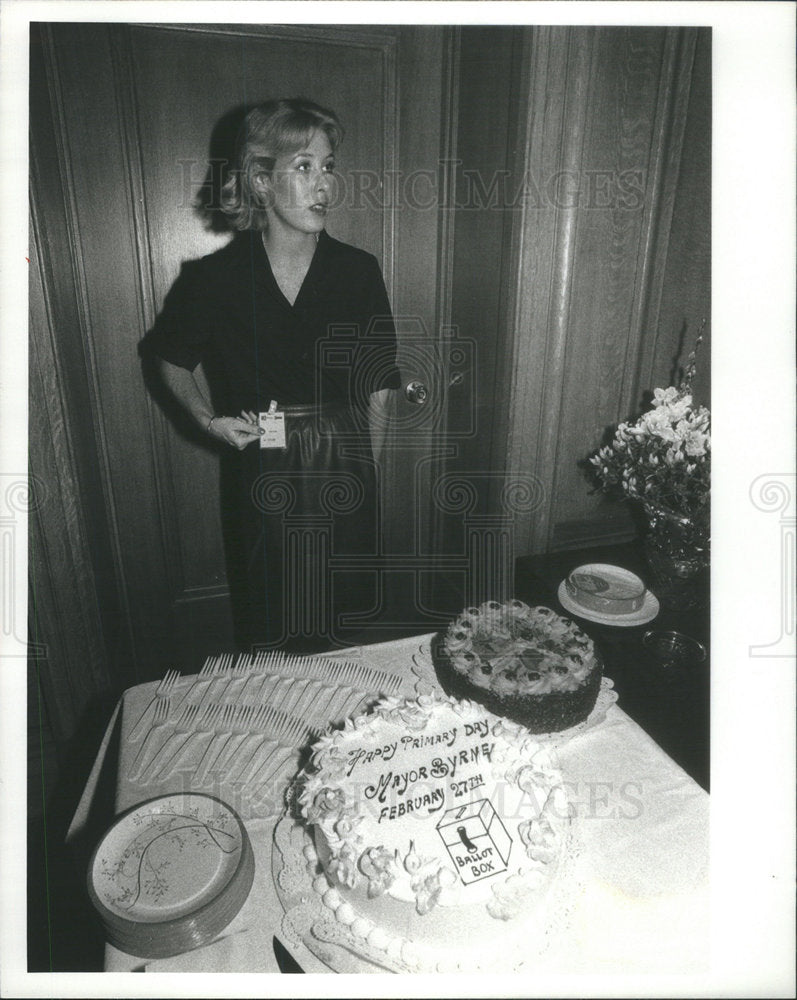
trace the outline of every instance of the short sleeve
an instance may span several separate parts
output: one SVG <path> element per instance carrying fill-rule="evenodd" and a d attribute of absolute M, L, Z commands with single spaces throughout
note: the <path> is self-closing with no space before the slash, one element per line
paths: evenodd
<path fill-rule="evenodd" d="M 202 359 L 214 329 L 213 318 L 214 312 L 211 289 L 200 260 L 183 263 L 180 273 L 169 291 L 153 326 L 142 341 L 141 350 L 144 355 L 154 355 L 174 365 L 193 371 Z"/>
<path fill-rule="evenodd" d="M 357 360 L 358 380 L 361 390 L 367 395 L 383 389 L 398 389 L 401 384 L 401 377 L 397 362 L 397 341 L 394 320 L 382 274 L 376 258 L 370 257 L 368 273 L 368 321 L 362 334 Z"/>

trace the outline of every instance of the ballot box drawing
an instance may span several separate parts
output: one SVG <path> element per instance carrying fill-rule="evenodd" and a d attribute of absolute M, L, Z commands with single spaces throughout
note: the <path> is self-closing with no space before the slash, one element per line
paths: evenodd
<path fill-rule="evenodd" d="M 436 826 L 463 883 L 467 884 L 491 877 L 507 870 L 512 841 L 501 819 L 488 799 L 482 799 L 446 810 Z"/>

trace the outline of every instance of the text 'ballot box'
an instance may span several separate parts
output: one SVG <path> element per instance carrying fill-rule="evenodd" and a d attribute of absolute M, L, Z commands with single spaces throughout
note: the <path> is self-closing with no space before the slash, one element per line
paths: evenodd
<path fill-rule="evenodd" d="M 488 799 L 483 799 L 446 810 L 436 826 L 463 883 L 468 884 L 506 871 L 512 842 L 501 820 Z"/>

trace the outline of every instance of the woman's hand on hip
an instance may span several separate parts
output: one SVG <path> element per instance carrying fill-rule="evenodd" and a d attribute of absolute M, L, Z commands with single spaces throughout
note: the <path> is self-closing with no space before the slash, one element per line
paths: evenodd
<path fill-rule="evenodd" d="M 242 412 L 242 417 L 221 416 L 213 418 L 208 428 L 208 433 L 213 437 L 239 450 L 243 450 L 246 446 L 259 439 L 264 431 L 258 425 L 256 416 L 252 413 L 246 413 Z"/>

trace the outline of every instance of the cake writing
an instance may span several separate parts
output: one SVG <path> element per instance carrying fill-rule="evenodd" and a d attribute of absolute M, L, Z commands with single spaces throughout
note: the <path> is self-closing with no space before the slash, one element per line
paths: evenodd
<path fill-rule="evenodd" d="M 402 750 L 421 750 L 434 746 L 443 745 L 451 749 L 457 741 L 457 735 L 461 732 L 461 738 L 467 739 L 475 735 L 482 738 L 487 737 L 489 733 L 489 723 L 486 718 L 472 723 L 465 723 L 461 731 L 455 726 L 440 733 L 416 736 L 410 735 L 403 735 L 397 740 L 369 749 L 359 747 L 348 752 L 347 776 L 351 776 L 356 767 L 361 764 L 367 765 L 377 760 L 388 762 L 392 760 L 401 744 Z"/>
<path fill-rule="evenodd" d="M 495 744 L 485 742 L 457 752 L 444 758 L 438 757 L 433 758 L 430 770 L 431 776 L 435 778 L 448 777 L 454 777 L 459 766 L 464 766 L 471 763 L 477 764 L 482 760 L 491 761 Z"/>
<path fill-rule="evenodd" d="M 383 772 L 378 776 L 376 784 L 368 784 L 363 792 L 368 799 L 376 798 L 380 803 L 384 802 L 389 790 L 400 796 L 404 796 L 408 789 L 420 782 L 447 777 L 454 777 L 459 767 L 491 760 L 495 743 L 482 742 L 460 750 L 445 757 L 434 757 L 429 766 L 422 765 L 399 772 L 391 770 Z"/>
<path fill-rule="evenodd" d="M 381 807 L 378 819 L 378 824 L 385 820 L 394 820 L 426 808 L 430 815 L 440 810 L 444 804 L 444 793 L 442 789 L 438 788 L 414 797 L 410 797 L 393 805 L 385 805 Z"/>
<path fill-rule="evenodd" d="M 386 762 L 390 761 L 395 754 L 398 746 L 398 741 L 395 741 L 370 750 L 365 750 L 361 748 L 355 750 L 349 751 L 349 759 L 347 771 L 347 776 L 350 776 L 357 765 L 361 763 L 368 764 L 376 760 L 381 759 Z"/>
<path fill-rule="evenodd" d="M 415 750 L 443 744 L 449 748 L 453 747 L 457 740 L 457 726 L 440 733 L 419 736 L 405 735 L 401 737 L 402 748 Z M 462 738 L 467 739 L 475 735 L 483 738 L 489 735 L 489 722 L 486 718 L 472 723 L 465 723 L 462 729 Z"/>
<path fill-rule="evenodd" d="M 440 784 L 441 779 L 455 775 L 460 767 L 492 759 L 495 743 L 483 742 L 460 750 L 444 758 L 434 757 L 429 766 L 421 765 L 401 772 L 385 771 L 378 776 L 376 783 L 367 785 L 363 790 L 366 800 L 376 800 L 381 806 L 377 822 L 396 819 L 424 809 L 429 816 L 445 806 L 445 790 Z M 452 782 L 450 787 L 456 797 L 485 784 L 482 775 L 478 774 L 463 781 Z M 421 783 L 438 782 L 437 786 L 423 788 Z M 389 796 L 393 804 L 385 804 Z"/>
<path fill-rule="evenodd" d="M 367 799 L 377 798 L 380 803 L 384 802 L 388 791 L 395 791 L 397 795 L 403 796 L 411 785 L 413 786 L 420 781 L 427 781 L 430 775 L 425 765 L 407 771 L 396 773 L 388 771 L 379 775 L 376 785 L 365 786 L 364 793 Z"/>
<path fill-rule="evenodd" d="M 417 736 L 405 735 L 401 737 L 402 747 L 410 749 L 419 749 L 440 744 L 444 744 L 449 747 L 453 746 L 457 735 L 457 728 L 455 727 L 444 732 L 431 735 Z M 472 726 L 468 725 L 465 729 L 472 729 Z M 466 736 L 471 734 L 466 732 Z"/>

